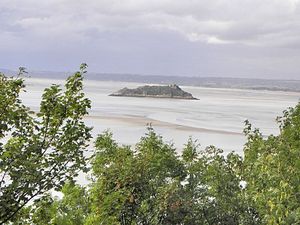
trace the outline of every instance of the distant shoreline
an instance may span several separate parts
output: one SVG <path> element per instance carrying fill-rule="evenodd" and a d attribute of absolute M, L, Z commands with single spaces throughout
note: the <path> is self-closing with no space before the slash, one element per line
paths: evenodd
<path fill-rule="evenodd" d="M 156 84 L 163 85 L 176 84 L 182 86 L 202 87 L 206 88 L 210 88 L 239 89 L 246 90 L 269 91 L 295 92 L 300 93 L 300 79 L 298 80 L 267 79 L 251 78 L 239 78 L 217 77 L 188 77 L 180 76 L 146 75 L 130 74 L 108 73 L 87 73 L 85 76 L 86 80 L 93 81 L 100 81 L 123 82 L 133 83 L 148 84 Z M 40 79 L 59 79 L 63 80 L 73 73 L 71 72 L 62 72 L 40 71 L 29 71 L 28 77 Z M 12 76 L 18 73 L 15 71 L 0 69 L 0 71 L 7 75 Z"/>
<path fill-rule="evenodd" d="M 183 87 L 188 87 L 205 88 L 209 89 L 230 90 L 237 90 L 259 91 L 281 92 L 286 93 L 295 93 L 299 94 L 300 90 L 277 89 L 263 88 L 265 89 L 260 88 L 256 88 L 236 87 L 226 87 L 206 86 L 187 85 L 180 85 Z M 35 81 L 35 83 L 40 81 L 40 83 L 44 83 L 46 85 L 52 84 L 54 80 L 59 82 L 55 82 L 58 84 L 63 84 L 66 78 L 61 78 L 63 77 L 58 78 L 40 77 L 29 76 L 25 77 L 25 81 L 27 80 L 26 79 Z M 127 81 L 107 80 L 96 80 L 90 79 L 87 77 L 84 82 L 88 82 L 96 86 L 95 80 L 97 82 L 114 82 L 127 83 L 140 85 L 144 84 L 159 85 L 165 85 L 161 83 L 147 83 L 132 81 Z M 299 84 L 300 86 L 300 82 L 299 80 Z M 300 94 L 299 97 L 300 99 Z"/>

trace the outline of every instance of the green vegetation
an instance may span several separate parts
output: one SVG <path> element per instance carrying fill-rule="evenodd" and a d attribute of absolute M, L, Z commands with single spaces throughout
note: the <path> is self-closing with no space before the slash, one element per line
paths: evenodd
<path fill-rule="evenodd" d="M 67 80 L 64 91 L 57 85 L 53 85 L 49 88 L 45 89 L 40 106 L 40 112 L 36 115 L 30 112 L 28 108 L 23 105 L 19 97 L 20 93 L 24 87 L 24 82 L 19 76 L 15 78 L 8 78 L 0 73 L 0 136 L 1 140 L 0 145 L 0 224 L 7 222 L 14 218 L 17 212 L 21 210 L 27 203 L 54 188 L 58 190 L 62 187 L 65 181 L 73 178 L 80 171 L 85 169 L 86 163 L 86 159 L 83 153 L 91 136 L 90 129 L 82 121 L 83 116 L 87 114 L 87 109 L 90 108 L 90 100 L 84 97 L 82 81 L 82 76 L 85 72 L 85 65 L 81 65 L 81 71 L 76 73 Z M 5 144 L 2 142 L 4 137 L 8 138 Z M 20 69 L 20 74 L 24 71 Z"/>
<path fill-rule="evenodd" d="M 266 139 L 263 138 L 261 133 L 257 129 L 251 130 L 251 126 L 248 122 L 245 131 L 248 137 L 248 141 L 245 146 L 244 152 L 245 156 L 243 163 L 243 178 L 247 184 L 245 191 L 249 201 L 257 210 L 264 224 L 300 224 L 300 103 L 296 107 L 285 111 L 283 117 L 277 118 L 280 125 L 280 136 L 270 136 Z"/>
<path fill-rule="evenodd" d="M 93 155 L 88 162 L 84 154 L 90 135 L 90 129 L 84 125 L 82 118 L 91 104 L 82 92 L 82 76 L 85 72 L 84 64 L 80 71 L 68 79 L 64 91 L 55 85 L 45 90 L 40 111 L 37 115 L 32 115 L 19 99 L 19 93 L 24 87 L 22 78 L 7 78 L 2 73 L 0 83 L 0 100 L 2 106 L 0 110 L 0 130 L 1 138 L 10 137 L 6 144 L 0 144 L 0 173 L 1 177 L 0 202 L 0 223 L 13 224 L 22 224 L 91 225 L 96 224 L 129 225 L 176 224 L 189 225 L 202 224 L 207 225 L 222 224 L 226 225 L 279 224 L 300 224 L 300 104 L 284 112 L 283 116 L 278 119 L 281 134 L 264 138 L 260 131 L 252 128 L 250 123 L 246 120 L 245 133 L 247 140 L 244 150 L 244 158 L 233 152 L 227 155 L 212 145 L 202 150 L 196 141 L 189 139 L 180 156 L 173 145 L 164 142 L 161 136 L 157 135 L 151 126 L 135 147 L 119 145 L 108 130 L 97 137 Z M 73 179 L 80 170 L 86 171 L 86 166 L 90 166 L 90 184 L 86 187 L 79 186 Z M 63 198 L 54 198 L 49 191 L 54 188 L 63 194 Z"/>
<path fill-rule="evenodd" d="M 167 98 L 184 99 L 197 100 L 197 98 L 194 98 L 190 93 L 183 91 L 180 87 L 175 84 L 171 85 L 165 86 L 148 86 L 150 85 L 143 86 L 133 89 L 124 88 L 118 91 L 111 94 L 109 95 L 112 96 L 117 96 L 136 97 L 142 97 L 163 98 Z"/>

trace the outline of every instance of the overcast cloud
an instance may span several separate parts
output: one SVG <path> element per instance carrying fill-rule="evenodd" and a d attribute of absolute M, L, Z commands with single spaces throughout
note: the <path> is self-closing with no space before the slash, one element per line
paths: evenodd
<path fill-rule="evenodd" d="M 24 66 L 31 70 L 46 70 L 63 71 L 76 69 L 81 62 L 87 62 L 90 67 L 90 71 L 168 75 L 206 76 L 250 77 L 300 79 L 300 0 L 175 0 L 33 0 L 0 0 L 0 68 L 16 69 L 20 66 Z"/>

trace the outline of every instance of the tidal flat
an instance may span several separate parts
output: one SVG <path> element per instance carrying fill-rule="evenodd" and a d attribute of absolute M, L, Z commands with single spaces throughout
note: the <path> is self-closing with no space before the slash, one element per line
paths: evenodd
<path fill-rule="evenodd" d="M 124 87 L 135 88 L 141 85 L 140 83 L 134 83 L 110 81 L 102 81 L 84 80 L 86 96 L 92 100 L 92 107 L 88 115 L 85 119 L 86 123 L 93 127 L 93 137 L 107 129 L 112 131 L 116 140 L 121 144 L 129 145 L 133 145 L 139 141 L 140 137 L 144 135 L 146 131 L 147 124 L 151 124 L 159 135 L 160 133 L 166 141 L 174 144 L 179 151 L 183 148 L 189 137 L 191 137 L 199 142 L 203 148 L 209 145 L 214 145 L 222 149 L 227 153 L 231 151 L 242 153 L 243 146 L 245 142 L 245 138 L 243 134 L 244 122 L 247 119 L 256 127 L 260 128 L 264 135 L 275 134 L 279 133 L 276 117 L 282 115 L 282 111 L 293 106 L 299 101 L 300 93 L 294 92 L 270 91 L 233 89 L 205 88 L 189 86 L 180 86 L 186 91 L 193 94 L 200 101 L 190 101 L 182 99 L 170 99 L 140 98 L 124 97 L 120 98 L 111 96 L 109 94 Z M 63 84 L 64 80 L 25 78 L 26 91 L 21 96 L 24 103 L 34 111 L 38 111 L 40 100 L 44 89 L 52 84 Z"/>

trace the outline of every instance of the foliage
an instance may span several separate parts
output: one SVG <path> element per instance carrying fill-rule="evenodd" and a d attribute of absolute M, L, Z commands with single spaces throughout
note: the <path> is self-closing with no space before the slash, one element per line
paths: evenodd
<path fill-rule="evenodd" d="M 29 214 L 30 216 L 28 220 L 29 224 L 35 224 L 39 225 L 50 224 L 73 225 L 78 225 L 83 224 L 90 210 L 89 204 L 90 204 L 85 188 L 79 186 L 74 184 L 74 182 L 67 182 L 62 189 L 63 199 L 53 198 L 49 195 L 46 195 L 42 198 L 35 202 L 35 203 L 30 209 Z"/>
<path fill-rule="evenodd" d="M 248 138 L 248 141 L 245 146 L 244 173 L 244 178 L 247 183 L 246 191 L 249 201 L 251 201 L 259 213 L 264 224 L 300 224 L 300 197 L 299 193 L 300 189 L 300 103 L 296 107 L 285 111 L 283 117 L 277 118 L 280 125 L 280 134 L 277 136 L 270 135 L 266 140 L 258 129 L 252 129 L 250 124 L 247 122 L 245 132 Z"/>
<path fill-rule="evenodd" d="M 24 87 L 23 80 L 19 78 L 10 78 L 0 75 L 0 104 L 6 107 L 0 108 L 0 138 L 10 137 L 5 144 L 0 143 L 0 171 L 1 175 L 0 210 L 0 222 L 11 221 L 15 224 L 48 224 L 91 225 L 95 224 L 138 225 L 166 225 L 170 224 L 191 225 L 197 224 L 210 225 L 220 224 L 225 225 L 286 224 L 300 224 L 300 104 L 284 112 L 283 116 L 278 118 L 280 132 L 278 136 L 271 135 L 266 137 L 257 129 L 253 129 L 250 123 L 246 120 L 245 132 L 247 139 L 244 149 L 244 158 L 232 152 L 225 155 L 222 150 L 212 146 L 202 149 L 198 143 L 190 138 L 179 156 L 173 145 L 165 142 L 150 126 L 147 132 L 134 147 L 121 145 L 114 140 L 111 132 L 107 131 L 97 137 L 91 163 L 92 171 L 90 185 L 86 188 L 76 185 L 72 178 L 78 171 L 85 169 L 84 149 L 90 137 L 90 129 L 83 124 L 82 119 L 91 105 L 82 92 L 82 76 L 85 72 L 84 65 L 80 71 L 68 79 L 64 93 L 59 86 L 55 85 L 45 90 L 39 115 L 32 116 L 28 108 L 22 105 L 18 95 Z M 63 199 L 52 198 L 48 191 L 54 187 L 62 188 Z M 23 207 L 29 200 L 36 198 L 32 205 Z"/>
<path fill-rule="evenodd" d="M 86 98 L 82 90 L 83 86 L 82 83 L 83 75 L 87 66 L 83 63 L 79 72 L 68 78 L 64 91 L 59 85 L 53 85 L 49 88 L 45 89 L 40 106 L 40 110 L 38 114 L 34 115 L 29 109 L 23 105 L 20 99 L 20 93 L 25 87 L 23 79 L 19 76 L 15 78 L 8 78 L 4 74 L 0 74 L 0 183 L 0 224 L 10 220 L 31 200 L 37 198 L 44 193 L 53 188 L 59 189 L 64 183 L 65 179 L 72 179 L 77 175 L 78 171 L 85 169 L 86 159 L 84 152 L 87 145 L 87 141 L 91 138 L 90 129 L 84 123 L 82 119 L 90 107 L 90 100 Z"/>
<path fill-rule="evenodd" d="M 87 224 L 147 224 L 145 223 L 158 224 L 164 220 L 164 215 L 157 197 L 166 185 L 178 179 L 182 176 L 181 171 L 182 166 L 178 158 L 175 154 L 175 149 L 170 145 L 164 143 L 161 137 L 156 135 L 151 127 L 146 136 L 142 138 L 135 151 L 133 151 L 127 146 L 118 146 L 112 138 L 112 134 L 107 132 L 99 136 L 96 142 L 96 151 L 93 163 L 93 170 L 96 180 L 92 187 L 91 193 L 92 193 L 93 204 L 92 213 Z"/>
<path fill-rule="evenodd" d="M 190 139 L 185 147 L 182 158 L 177 155 L 173 145 L 164 143 L 161 136 L 157 135 L 150 126 L 147 135 L 141 139 L 133 152 L 128 146 L 119 146 L 112 138 L 112 134 L 107 132 L 99 136 L 96 142 L 96 151 L 93 163 L 93 170 L 95 178 L 91 191 L 92 197 L 92 212 L 86 224 L 206 224 L 255 224 L 258 220 L 255 214 L 245 201 L 238 171 L 240 170 L 242 159 L 238 155 L 231 153 L 226 157 L 222 156 L 222 151 L 212 146 L 198 152 L 198 145 Z"/>
<path fill-rule="evenodd" d="M 189 214 L 185 219 L 183 224 L 258 224 L 258 219 L 253 210 L 244 199 L 243 190 L 239 173 L 242 162 L 242 158 L 236 154 L 230 153 L 225 157 L 222 152 L 223 151 L 212 146 L 207 147 L 204 151 L 200 151 L 196 156 L 195 151 L 196 146 L 190 139 L 187 145 L 183 152 L 183 156 L 192 155 L 194 157 L 186 157 L 182 158 L 187 162 L 187 169 L 188 173 L 187 182 L 183 196 L 190 202 L 188 210 Z"/>

